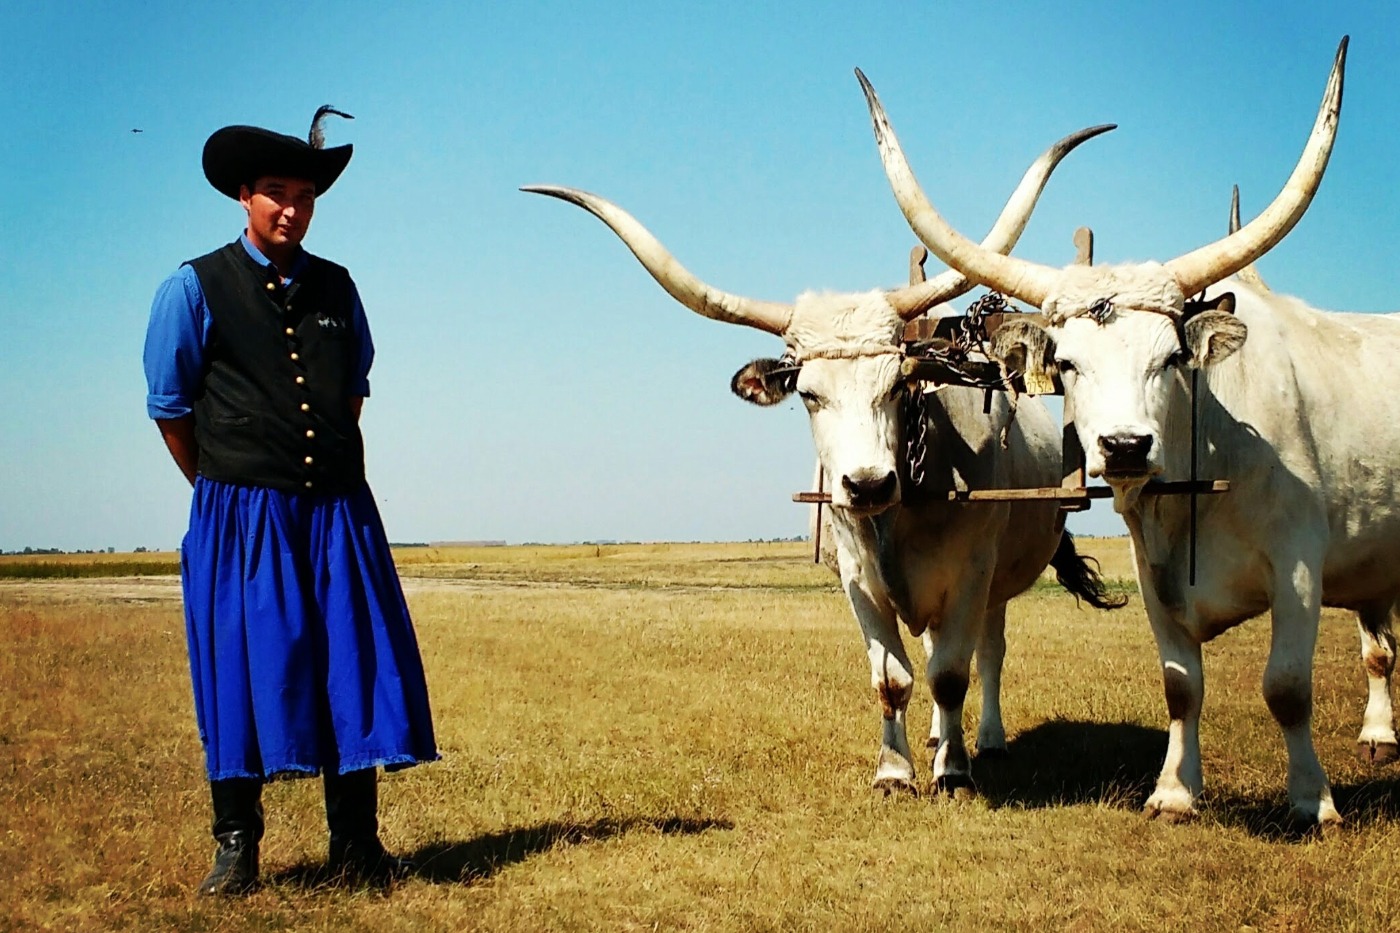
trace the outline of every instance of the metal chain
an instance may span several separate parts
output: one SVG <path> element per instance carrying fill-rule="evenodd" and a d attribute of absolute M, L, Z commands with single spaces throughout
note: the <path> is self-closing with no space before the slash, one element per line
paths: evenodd
<path fill-rule="evenodd" d="M 985 318 L 991 313 L 1006 313 L 1008 308 L 1005 298 L 999 293 L 992 291 L 985 294 L 968 307 L 963 317 L 958 320 L 958 325 L 953 338 L 954 343 L 965 353 L 974 350 L 985 350 L 987 335 L 985 327 Z"/>
<path fill-rule="evenodd" d="M 917 489 L 923 484 L 925 476 L 925 461 L 927 453 L 927 430 L 928 426 L 927 411 L 922 386 L 916 383 L 909 386 L 903 406 L 905 447 L 906 462 L 911 486 Z"/>
<path fill-rule="evenodd" d="M 1105 297 L 1097 299 L 1084 313 L 1098 324 L 1103 325 L 1113 313 L 1114 309 L 1112 297 Z"/>

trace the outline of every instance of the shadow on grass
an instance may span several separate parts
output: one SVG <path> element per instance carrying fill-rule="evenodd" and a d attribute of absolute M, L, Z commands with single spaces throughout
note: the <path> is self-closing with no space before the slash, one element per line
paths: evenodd
<path fill-rule="evenodd" d="M 1280 787 L 1278 793 L 1267 798 L 1249 797 L 1238 795 L 1204 795 L 1203 813 L 1223 825 L 1241 829 L 1265 840 L 1281 842 L 1299 842 L 1317 838 L 1320 830 L 1314 825 L 1301 825 L 1293 819 L 1282 783 L 1286 776 L 1281 771 L 1279 775 Z M 1334 784 L 1332 788 L 1334 801 L 1345 822 L 1345 828 L 1354 830 L 1380 822 L 1400 819 L 1400 777 L 1391 776 L 1345 784 Z"/>
<path fill-rule="evenodd" d="M 419 879 L 438 884 L 453 883 L 469 884 L 492 876 L 504 868 L 559 846 L 588 844 L 643 829 L 667 835 L 687 835 L 734 828 L 732 823 L 721 820 L 638 817 L 580 823 L 551 822 L 532 827 L 488 834 L 464 841 L 433 843 L 406 854 L 415 866 L 407 880 Z M 274 884 L 309 889 L 345 886 L 344 880 L 328 872 L 324 865 L 302 863 L 276 873 L 265 879 Z"/>
<path fill-rule="evenodd" d="M 979 793 L 994 808 L 1008 807 L 1034 809 L 1081 804 L 1098 804 L 1131 811 L 1140 810 L 1152 790 L 1166 752 L 1167 736 L 1165 730 L 1132 724 L 1056 720 L 1041 724 L 1009 741 L 1005 756 L 977 756 L 972 766 Z M 1317 838 L 1318 828 L 1301 825 L 1292 818 L 1283 786 L 1285 775 L 1280 772 L 1278 793 L 1265 796 L 1213 793 L 1209 780 L 1199 803 L 1202 819 L 1272 842 L 1297 842 Z M 1379 776 L 1371 780 L 1333 785 L 1334 801 L 1351 829 L 1400 818 L 1400 776 Z"/>
<path fill-rule="evenodd" d="M 1040 724 L 1009 741 L 1006 755 L 975 757 L 972 770 L 980 794 L 993 807 L 1041 808 L 1091 803 L 1133 808 L 1141 806 L 1153 786 L 1166 750 L 1166 731 L 1133 724 L 1054 720 Z"/>

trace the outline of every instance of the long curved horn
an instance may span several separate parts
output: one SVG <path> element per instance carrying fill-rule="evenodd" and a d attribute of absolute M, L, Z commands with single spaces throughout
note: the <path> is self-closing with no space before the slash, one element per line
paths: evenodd
<path fill-rule="evenodd" d="M 1248 265 L 1278 243 L 1302 217 L 1320 184 L 1336 138 L 1343 92 L 1345 61 L 1349 38 L 1344 36 L 1339 45 L 1315 123 L 1300 160 L 1279 194 L 1266 210 L 1239 231 L 1170 261 L 1165 264 L 1180 283 L 1183 294 L 1190 296 Z"/>
<path fill-rule="evenodd" d="M 1061 160 L 1081 143 L 1116 128 L 1116 124 L 1104 124 L 1081 130 L 1058 141 L 1038 157 L 1028 170 L 1006 204 L 994 226 L 980 245 L 982 249 L 1005 255 L 1013 249 L 1024 231 L 1044 187 Z M 935 305 L 958 297 L 975 287 L 977 283 L 955 269 L 949 269 L 922 285 L 889 293 L 890 302 L 905 320 L 916 317 Z M 856 70 L 865 88 L 869 86 L 861 72 Z"/>
<path fill-rule="evenodd" d="M 896 199 L 914 233 L 943 262 L 975 283 L 984 285 L 1038 307 L 1042 304 L 1054 280 L 1056 270 L 1002 254 L 974 243 L 947 224 L 928 201 L 912 172 L 874 89 L 858 68 L 856 74 L 866 97 L 882 161 Z"/>
<path fill-rule="evenodd" d="M 756 300 L 730 294 L 711 287 L 684 268 L 664 246 L 642 225 L 628 213 L 605 199 L 580 190 L 554 186 L 523 186 L 522 191 L 550 196 L 576 205 L 588 211 L 605 223 L 627 246 L 657 282 L 677 301 L 703 316 L 725 322 L 745 325 L 777 335 L 783 335 L 791 321 L 793 305 Z"/>
<path fill-rule="evenodd" d="M 1239 269 L 1236 274 L 1239 279 L 1263 291 L 1271 291 L 1262 279 L 1254 265 L 1250 263 Z M 1241 228 L 1239 206 L 1239 187 L 1235 184 L 1232 188 L 1232 194 L 1228 227 L 1228 231 L 1231 235 Z"/>

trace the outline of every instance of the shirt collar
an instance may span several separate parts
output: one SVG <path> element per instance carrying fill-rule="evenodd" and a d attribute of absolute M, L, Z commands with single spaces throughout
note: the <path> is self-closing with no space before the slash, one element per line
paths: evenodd
<path fill-rule="evenodd" d="M 246 233 L 240 234 L 239 240 L 246 253 L 257 263 L 265 268 L 272 267 L 272 262 L 247 238 Z M 304 270 L 308 262 L 306 250 L 299 248 L 296 258 L 292 261 L 290 270 L 278 270 L 279 273 L 283 273 L 283 282 L 293 280 L 300 272 Z"/>

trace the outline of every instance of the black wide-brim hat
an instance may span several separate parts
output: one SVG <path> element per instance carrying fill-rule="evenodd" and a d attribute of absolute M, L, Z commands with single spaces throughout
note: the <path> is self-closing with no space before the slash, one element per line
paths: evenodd
<path fill-rule="evenodd" d="M 295 137 L 252 126 L 236 125 L 222 128 L 214 132 L 205 143 L 202 160 L 205 176 L 214 188 L 230 198 L 238 199 L 241 185 L 252 185 L 258 178 L 271 175 L 305 179 L 314 183 L 318 198 L 331 187 L 350 161 L 353 145 L 324 148 Z M 315 143 L 322 141 L 319 124 L 324 112 L 339 113 L 323 107 L 317 114 L 310 136 Z"/>

